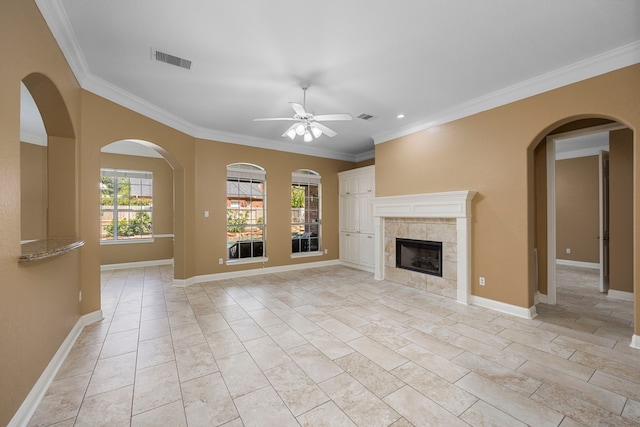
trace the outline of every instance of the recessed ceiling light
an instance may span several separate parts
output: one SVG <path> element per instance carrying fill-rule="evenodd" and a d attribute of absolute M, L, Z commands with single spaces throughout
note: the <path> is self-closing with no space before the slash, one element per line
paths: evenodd
<path fill-rule="evenodd" d="M 396 118 L 401 119 L 405 117 L 405 115 L 401 113 L 396 116 L 398 117 Z"/>

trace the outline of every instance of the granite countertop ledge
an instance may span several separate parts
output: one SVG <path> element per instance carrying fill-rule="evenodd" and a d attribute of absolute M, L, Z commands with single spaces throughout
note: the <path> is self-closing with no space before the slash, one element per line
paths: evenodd
<path fill-rule="evenodd" d="M 21 247 L 21 255 L 19 258 L 19 263 L 36 261 L 58 256 L 83 246 L 85 242 L 77 238 L 54 238 L 48 239 L 38 240 L 22 244 Z"/>

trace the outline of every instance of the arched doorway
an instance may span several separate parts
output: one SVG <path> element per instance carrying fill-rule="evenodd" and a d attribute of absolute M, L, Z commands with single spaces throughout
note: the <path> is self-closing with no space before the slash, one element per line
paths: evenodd
<path fill-rule="evenodd" d="M 597 268 L 601 285 L 600 291 L 611 298 L 633 301 L 633 158 L 633 133 L 625 124 L 606 118 L 581 118 L 559 122 L 537 140 L 534 149 L 534 198 L 535 202 L 534 275 L 537 302 L 552 304 L 558 303 L 556 289 L 557 267 L 567 265 Z M 572 246 L 564 236 L 566 219 L 562 219 L 561 208 L 568 201 L 557 197 L 567 197 L 567 190 L 557 191 L 567 184 L 556 179 L 556 170 L 566 171 L 569 163 L 577 165 L 577 158 L 591 159 L 591 184 L 597 186 L 590 192 L 596 196 L 596 224 L 586 231 L 576 225 L 584 219 L 578 205 L 582 203 L 581 194 L 575 187 L 568 189 L 576 194 L 569 193 L 569 205 L 573 204 L 573 234 L 581 232 L 584 245 L 596 246 L 596 260 L 571 259 Z M 608 138 L 607 151 L 585 145 L 574 147 L 579 153 L 573 156 L 559 158 L 557 154 L 562 151 L 563 141 L 585 141 L 596 134 L 605 134 Z M 602 159 L 610 155 L 609 168 L 612 178 L 607 181 Z M 608 272 L 611 272 L 609 293 L 605 281 Z M 567 180 L 563 171 L 560 176 L 562 180 Z M 579 182 L 581 188 L 587 187 L 584 182 Z M 607 224 L 614 228 L 607 233 Z M 608 258 L 613 260 L 609 269 Z M 606 199 L 611 200 L 607 208 Z M 607 250 L 607 244 L 611 245 L 611 250 Z"/>
<path fill-rule="evenodd" d="M 101 179 L 100 245 L 101 269 L 110 269 L 126 267 L 173 264 L 174 252 L 174 206 L 175 182 L 173 165 L 160 153 L 158 146 L 147 141 L 133 140 L 120 140 L 102 147 L 100 163 Z"/>

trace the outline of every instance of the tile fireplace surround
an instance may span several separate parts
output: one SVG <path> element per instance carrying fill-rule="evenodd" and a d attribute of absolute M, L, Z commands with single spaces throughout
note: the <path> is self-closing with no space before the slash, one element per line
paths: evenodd
<path fill-rule="evenodd" d="M 472 191 L 449 192 L 420 194 L 401 196 L 375 197 L 373 204 L 375 235 L 375 278 L 379 280 L 385 279 L 454 298 L 460 303 L 470 304 L 470 279 L 471 201 L 476 193 Z M 395 269 L 395 237 L 423 240 L 435 240 L 443 242 L 444 274 L 442 278 Z"/>

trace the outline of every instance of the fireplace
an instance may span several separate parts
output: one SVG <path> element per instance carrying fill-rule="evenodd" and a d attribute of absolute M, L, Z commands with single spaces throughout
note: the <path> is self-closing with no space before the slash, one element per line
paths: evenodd
<path fill-rule="evenodd" d="M 443 277 L 443 271 L 442 242 L 423 240 L 396 238 L 396 268 L 404 269 L 440 277 Z"/>
<path fill-rule="evenodd" d="M 380 197 L 376 197 L 373 203 L 375 238 L 375 279 L 387 280 L 455 299 L 461 303 L 470 304 L 470 287 L 471 202 L 476 192 L 464 190 L 451 192 Z M 438 276 L 396 267 L 396 238 L 442 242 L 442 265 L 440 269 L 442 275 Z"/>

